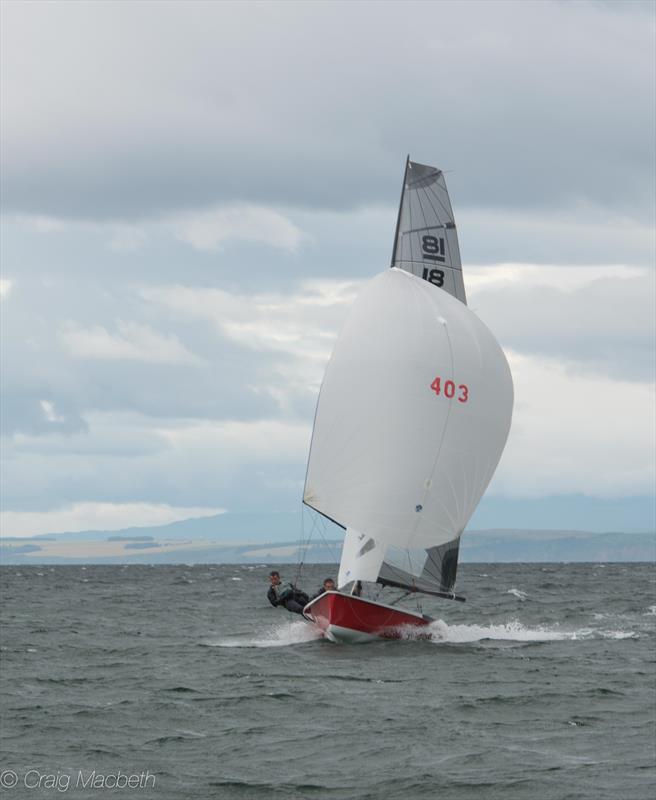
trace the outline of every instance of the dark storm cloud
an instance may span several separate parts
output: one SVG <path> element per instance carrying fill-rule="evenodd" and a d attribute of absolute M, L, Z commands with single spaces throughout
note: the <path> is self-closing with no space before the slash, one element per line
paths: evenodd
<path fill-rule="evenodd" d="M 135 219 L 177 209 L 238 200 L 304 207 L 350 208 L 357 205 L 389 201 L 398 194 L 399 172 L 405 153 L 453 171 L 449 181 L 462 206 L 541 208 L 588 203 L 644 220 L 652 212 L 654 132 L 653 15 L 634 5 L 586 3 L 439 3 L 183 3 L 3 3 L 3 203 L 5 210 L 81 218 Z"/>

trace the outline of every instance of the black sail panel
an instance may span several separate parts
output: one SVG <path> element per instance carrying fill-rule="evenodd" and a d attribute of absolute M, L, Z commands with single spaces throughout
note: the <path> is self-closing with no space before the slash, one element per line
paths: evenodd
<path fill-rule="evenodd" d="M 426 549 L 420 554 L 414 555 L 410 552 L 390 547 L 379 572 L 377 583 L 440 596 L 446 596 L 463 599 L 454 595 L 458 561 L 460 537 L 441 545 Z"/>

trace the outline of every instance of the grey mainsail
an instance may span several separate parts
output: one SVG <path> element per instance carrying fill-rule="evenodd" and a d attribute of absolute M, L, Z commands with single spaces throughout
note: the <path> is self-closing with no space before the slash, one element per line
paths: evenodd
<path fill-rule="evenodd" d="M 408 157 L 404 178 L 391 266 L 405 270 L 443 289 L 466 304 L 466 298 L 455 222 L 443 172 L 437 168 L 413 162 Z"/>
<path fill-rule="evenodd" d="M 457 572 L 460 537 L 442 545 L 419 551 L 410 551 L 397 548 L 388 548 L 385 558 L 378 575 L 377 582 L 383 585 L 399 587 L 411 591 L 416 591 L 432 594 L 453 596 Z M 463 599 L 455 596 L 454 599 Z"/>

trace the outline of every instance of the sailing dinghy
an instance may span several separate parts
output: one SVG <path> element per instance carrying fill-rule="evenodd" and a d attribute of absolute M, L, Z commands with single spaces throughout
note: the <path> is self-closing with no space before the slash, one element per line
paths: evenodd
<path fill-rule="evenodd" d="M 356 300 L 337 341 L 322 382 L 313 429 L 303 502 L 346 530 L 336 591 L 327 592 L 307 604 L 303 612 L 331 641 L 360 641 L 378 637 L 399 637 L 405 628 L 425 628 L 432 620 L 424 614 L 359 596 L 362 585 L 374 584 L 456 600 L 455 587 L 460 537 L 495 472 L 509 433 L 513 401 L 512 379 L 504 353 L 489 330 L 467 306 L 455 222 L 442 171 L 407 159 L 391 267 L 369 282 Z"/>

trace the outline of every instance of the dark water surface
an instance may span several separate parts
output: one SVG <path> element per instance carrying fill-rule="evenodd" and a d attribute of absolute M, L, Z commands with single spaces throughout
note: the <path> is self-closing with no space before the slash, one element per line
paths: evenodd
<path fill-rule="evenodd" d="M 461 567 L 457 589 L 469 598 L 466 604 L 426 599 L 422 609 L 436 618 L 432 641 L 389 641 L 347 646 L 316 639 L 307 623 L 265 602 L 268 568 L 245 566 L 80 566 L 2 567 L 2 764 L 5 798 L 36 797 L 270 798 L 347 800 L 351 798 L 538 799 L 638 800 L 653 797 L 655 750 L 656 574 L 653 565 L 467 565 Z M 313 592 L 331 568 L 305 567 L 302 584 Z M 142 787 L 111 789 L 115 775 L 138 775 Z"/>

